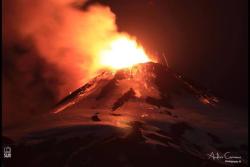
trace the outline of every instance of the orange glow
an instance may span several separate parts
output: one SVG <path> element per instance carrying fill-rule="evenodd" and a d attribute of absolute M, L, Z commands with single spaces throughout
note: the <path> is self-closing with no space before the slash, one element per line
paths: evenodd
<path fill-rule="evenodd" d="M 79 87 L 102 71 L 105 67 L 114 70 L 125 67 L 129 67 L 135 64 L 149 61 L 142 47 L 139 46 L 129 35 L 124 32 L 119 32 L 116 23 L 116 17 L 109 7 L 98 4 L 89 5 L 85 10 L 79 10 L 71 5 L 70 0 L 62 1 L 55 0 L 39 1 L 33 4 L 33 0 L 18 0 L 18 3 L 9 16 L 16 15 L 10 18 L 21 18 L 17 20 L 11 20 L 9 26 L 13 26 L 16 31 L 18 38 L 26 40 L 27 39 L 31 39 L 32 43 L 37 50 L 39 56 L 48 63 L 53 65 L 57 71 L 65 75 L 59 75 L 52 70 L 46 68 L 45 77 L 59 78 L 61 84 L 57 84 L 55 91 L 57 96 L 58 100 L 62 98 L 71 91 Z M 88 1 L 84 0 L 78 3 L 82 5 Z M 12 37 L 11 32 L 8 36 Z"/>
<path fill-rule="evenodd" d="M 149 57 L 147 55 L 142 47 L 138 45 L 136 41 L 126 36 L 122 36 L 114 40 L 109 44 L 108 48 L 104 49 L 100 54 L 100 63 L 102 66 L 109 67 L 115 69 L 119 69 L 133 66 L 134 65 L 140 63 L 145 63 L 150 61 Z"/>

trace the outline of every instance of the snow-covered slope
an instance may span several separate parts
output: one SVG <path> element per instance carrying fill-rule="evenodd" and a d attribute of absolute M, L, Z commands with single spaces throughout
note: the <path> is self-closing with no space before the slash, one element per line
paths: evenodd
<path fill-rule="evenodd" d="M 54 107 L 50 114 L 27 121 L 27 125 L 6 131 L 5 135 L 16 140 L 14 144 L 18 153 L 17 160 L 21 161 L 23 152 L 31 149 L 34 155 L 32 163 L 36 165 L 43 162 L 47 159 L 52 159 L 48 166 L 58 165 L 71 166 L 97 166 L 103 163 L 110 163 L 109 166 L 152 166 L 150 158 L 158 160 L 153 163 L 157 166 L 178 166 L 190 163 L 193 166 L 213 166 L 234 165 L 229 163 L 225 163 L 225 159 L 211 160 L 207 154 L 218 153 L 222 155 L 227 152 L 242 157 L 240 165 L 247 165 L 248 130 L 247 125 L 248 121 L 245 109 L 235 107 L 219 101 L 216 97 L 210 94 L 207 90 L 196 85 L 182 76 L 157 63 L 138 64 L 132 68 L 121 70 L 115 73 L 103 72 L 92 80 L 63 99 Z M 43 147 L 49 154 L 42 153 Z M 63 162 L 57 161 L 64 157 Z M 29 161 L 24 161 L 29 165 Z"/>

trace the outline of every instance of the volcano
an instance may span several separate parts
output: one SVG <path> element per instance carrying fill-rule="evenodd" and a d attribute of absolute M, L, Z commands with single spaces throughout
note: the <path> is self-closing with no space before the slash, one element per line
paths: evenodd
<path fill-rule="evenodd" d="M 87 83 L 64 98 L 47 114 L 28 120 L 26 124 L 18 127 L 5 130 L 5 144 L 11 145 L 13 149 L 13 161 L 6 160 L 6 166 L 34 166 L 38 167 L 53 166 L 70 166 L 74 167 L 83 166 L 108 166 L 112 167 L 123 166 L 132 167 L 151 166 L 204 166 L 225 166 L 232 165 L 222 158 L 216 158 L 208 155 L 230 153 L 231 155 L 240 157 L 239 164 L 247 167 L 248 144 L 247 139 L 247 120 L 245 109 L 236 107 L 228 104 L 223 100 L 217 98 L 208 90 L 162 64 L 149 62 L 135 65 L 130 68 L 121 69 L 115 72 L 105 71 L 98 75 Z"/>

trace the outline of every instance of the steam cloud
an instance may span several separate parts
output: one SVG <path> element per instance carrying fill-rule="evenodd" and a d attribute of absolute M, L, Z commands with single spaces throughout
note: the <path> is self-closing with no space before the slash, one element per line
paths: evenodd
<path fill-rule="evenodd" d="M 5 0 L 3 3 L 4 7 L 3 28 L 4 45 L 3 66 L 3 106 L 4 126 L 10 125 L 16 122 L 29 118 L 30 116 L 39 114 L 46 111 L 61 98 L 66 95 L 71 91 L 80 86 L 87 80 L 96 73 L 99 69 L 94 66 L 96 59 L 97 51 L 109 41 L 110 37 L 118 34 L 115 22 L 115 16 L 111 11 L 109 7 L 96 4 L 90 6 L 84 10 L 80 7 L 87 1 L 57 0 L 11 0 L 13 1 Z"/>

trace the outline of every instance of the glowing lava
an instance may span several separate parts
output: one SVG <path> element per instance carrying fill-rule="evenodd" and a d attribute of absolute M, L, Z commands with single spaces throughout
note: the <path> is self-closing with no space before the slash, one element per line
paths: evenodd
<path fill-rule="evenodd" d="M 136 41 L 126 36 L 123 36 L 116 39 L 110 43 L 109 47 L 101 52 L 100 57 L 101 55 L 100 63 L 104 66 L 109 67 L 115 69 L 119 69 L 133 66 L 134 65 L 140 63 L 145 63 L 150 61 L 149 57 L 148 57 L 143 48 L 139 45 L 138 45 Z"/>

